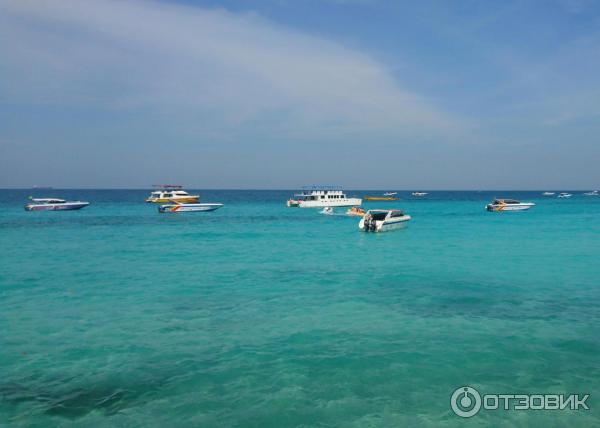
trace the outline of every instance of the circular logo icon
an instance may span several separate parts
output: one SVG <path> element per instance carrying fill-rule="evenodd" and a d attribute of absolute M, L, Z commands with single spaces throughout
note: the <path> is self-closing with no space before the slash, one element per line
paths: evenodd
<path fill-rule="evenodd" d="M 453 393 L 450 400 L 451 402 L 451 407 L 454 413 L 459 416 L 465 418 L 471 417 L 477 414 L 481 407 L 482 402 L 481 397 L 478 391 L 471 387 L 463 386 L 456 389 Z"/>

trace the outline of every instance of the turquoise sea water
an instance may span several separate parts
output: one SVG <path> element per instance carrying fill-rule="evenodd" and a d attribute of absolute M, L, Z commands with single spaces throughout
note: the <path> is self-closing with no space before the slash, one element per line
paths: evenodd
<path fill-rule="evenodd" d="M 366 235 L 357 230 L 358 218 L 319 215 L 318 211 L 284 207 L 289 191 L 200 191 L 204 202 L 225 202 L 225 207 L 213 213 L 158 214 L 154 205 L 142 203 L 147 191 L 54 190 L 35 195 L 90 200 L 93 205 L 75 212 L 25 212 L 21 207 L 32 190 L 0 192 L 0 426 L 225 426 L 229 427 L 538 426 L 600 426 L 600 197 L 583 197 L 578 191 L 571 200 L 541 197 L 541 192 L 435 192 L 417 201 L 404 191 L 398 203 L 369 203 L 366 207 L 400 207 L 414 217 L 406 230 Z M 483 411 L 469 420 L 456 417 L 450 407 L 450 394 L 461 385 L 470 385 L 483 393 L 591 393 L 588 411 Z M 482 207 L 495 195 L 536 201 L 537 207 L 522 213 L 486 213 Z"/>

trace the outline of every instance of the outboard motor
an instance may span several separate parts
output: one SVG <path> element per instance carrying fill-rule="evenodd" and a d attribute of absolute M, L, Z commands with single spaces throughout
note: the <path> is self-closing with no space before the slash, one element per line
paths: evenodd
<path fill-rule="evenodd" d="M 377 225 L 376 220 L 372 218 L 369 225 L 370 227 L 370 231 L 376 231 Z"/>
<path fill-rule="evenodd" d="M 364 218 L 364 225 L 365 231 L 375 231 L 376 229 L 376 223 L 372 216 L 370 215 L 366 215 Z"/>

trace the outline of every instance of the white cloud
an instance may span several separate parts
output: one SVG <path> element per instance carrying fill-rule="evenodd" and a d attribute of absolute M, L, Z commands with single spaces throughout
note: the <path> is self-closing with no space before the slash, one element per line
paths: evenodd
<path fill-rule="evenodd" d="M 459 121 L 439 111 L 415 94 L 401 88 L 382 65 L 362 53 L 331 41 L 282 28 L 253 14 L 234 14 L 224 11 L 145 1 L 101 1 L 60 0 L 54 1 L 0 0 L 0 69 L 11 77 L 0 82 L 0 89 L 4 99 L 25 99 L 29 102 L 111 109 L 136 110 L 176 114 L 195 122 L 194 127 L 210 135 L 241 136 L 245 134 L 297 137 L 328 138 L 372 135 L 389 138 L 438 135 L 457 128 Z"/>

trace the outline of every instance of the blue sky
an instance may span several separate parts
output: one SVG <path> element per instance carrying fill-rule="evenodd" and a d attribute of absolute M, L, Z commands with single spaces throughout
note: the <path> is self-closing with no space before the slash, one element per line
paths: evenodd
<path fill-rule="evenodd" d="M 309 183 L 335 183 L 351 188 L 422 189 L 587 189 L 600 187 L 600 2 L 583 0 L 515 1 L 406 2 L 375 0 L 154 1 L 0 0 L 0 187 L 27 187 L 35 184 L 59 187 L 146 187 L 155 182 L 176 182 L 199 188 L 293 188 Z"/>

